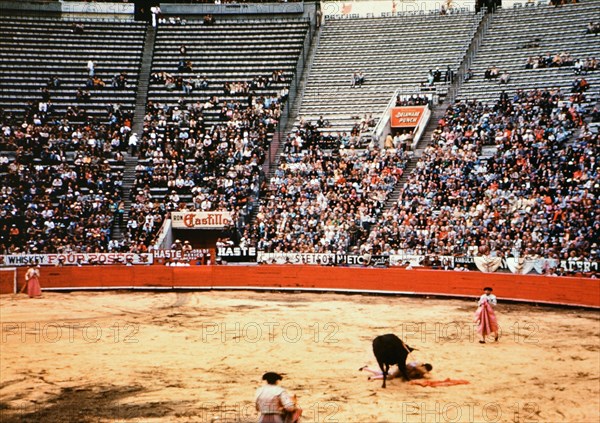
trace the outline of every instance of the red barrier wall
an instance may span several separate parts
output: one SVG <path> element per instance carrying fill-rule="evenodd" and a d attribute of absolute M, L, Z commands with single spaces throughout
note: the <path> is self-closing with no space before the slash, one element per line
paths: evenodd
<path fill-rule="evenodd" d="M 553 277 L 505 274 L 501 273 L 485 274 L 478 272 L 455 272 L 451 271 L 366 268 L 351 268 L 285 265 L 270 265 L 266 266 L 196 266 L 192 267 L 132 266 L 41 267 L 41 284 L 43 289 L 53 289 L 168 288 L 260 288 L 309 289 L 339 291 L 369 291 L 414 294 L 430 294 L 462 297 L 480 295 L 484 286 L 492 286 L 496 295 L 501 298 L 521 301 L 586 306 L 600 308 L 600 281 L 596 279 L 563 277 Z M 19 289 L 24 280 L 25 268 L 18 268 Z M 2 293 L 12 292 L 13 287 L 3 284 L 0 288 Z"/>

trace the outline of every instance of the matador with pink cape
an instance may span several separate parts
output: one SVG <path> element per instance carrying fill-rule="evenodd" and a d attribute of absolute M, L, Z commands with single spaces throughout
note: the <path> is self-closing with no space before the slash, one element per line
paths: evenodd
<path fill-rule="evenodd" d="M 495 341 L 498 341 L 498 324 L 494 309 L 493 307 L 497 304 L 497 299 L 492 293 L 492 288 L 487 287 L 483 289 L 485 293 L 480 297 L 478 304 L 479 307 L 475 313 L 475 317 L 474 321 L 479 325 L 477 329 L 480 336 L 480 343 L 485 343 L 486 336 L 493 334 Z"/>

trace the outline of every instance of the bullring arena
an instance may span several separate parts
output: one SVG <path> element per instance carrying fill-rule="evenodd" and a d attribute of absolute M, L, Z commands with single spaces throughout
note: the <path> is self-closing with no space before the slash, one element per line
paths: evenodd
<path fill-rule="evenodd" d="M 459 299 L 303 292 L 296 282 L 272 291 L 180 289 L 176 291 L 47 291 L 41 299 L 31 300 L 24 295 L 2 294 L 2 422 L 67 421 L 90 422 L 248 422 L 257 420 L 253 397 L 264 371 L 275 370 L 285 374 L 283 386 L 297 395 L 307 422 L 594 422 L 597 418 L 598 403 L 599 317 L 596 309 L 563 308 L 508 302 L 502 296 L 503 280 L 495 281 L 500 303 L 497 310 L 501 331 L 499 343 L 479 344 L 473 315 L 477 302 L 467 296 Z M 369 381 L 360 366 L 377 367 L 370 345 L 374 336 L 392 331 L 416 349 L 409 359 L 433 363 L 432 380 L 465 380 L 469 384 L 426 388 L 394 379 L 383 390 L 379 381 Z M 111 268 L 81 268 L 78 276 L 71 272 L 62 280 L 65 287 L 91 271 L 110 273 Z M 397 276 L 399 280 L 420 276 L 425 282 L 432 272 L 413 270 Z M 178 269 L 182 281 L 200 280 L 199 274 L 189 269 Z M 42 272 L 46 284 L 58 284 L 57 270 Z M 461 281 L 463 286 L 475 286 L 486 279 L 479 277 Z M 510 285 L 547 279 L 533 276 L 520 281 L 510 277 Z M 585 291 L 597 300 L 597 287 Z M 583 281 L 567 277 L 572 287 Z M 359 275 L 370 269 L 348 269 Z M 122 267 L 111 270 L 116 273 L 130 270 Z"/>
<path fill-rule="evenodd" d="M 182 422 L 199 423 L 541 422 L 594 423 L 600 422 L 600 166 L 600 0 L 170 0 L 95 0 L 1 0 L 0 11 L 0 423 Z M 383 382 L 375 376 L 384 360 L 401 373 L 405 360 L 410 374 Z"/>

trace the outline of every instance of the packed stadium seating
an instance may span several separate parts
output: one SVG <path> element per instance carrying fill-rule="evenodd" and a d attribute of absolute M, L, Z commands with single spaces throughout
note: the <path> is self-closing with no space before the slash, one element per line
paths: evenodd
<path fill-rule="evenodd" d="M 86 20 L 75 21 L 52 18 L 36 18 L 4 16 L 0 18 L 0 105 L 2 124 L 0 143 L 3 161 L 2 176 L 8 183 L 3 185 L 5 212 L 2 223 L 2 245 L 6 252 L 29 252 L 48 253 L 73 251 L 88 252 L 106 251 L 112 248 L 111 233 L 114 217 L 121 203 L 124 158 L 122 154 L 131 125 L 137 82 L 137 77 L 146 26 L 140 23 L 116 21 Z"/>
<path fill-rule="evenodd" d="M 342 253 L 347 251 L 365 237 L 370 227 L 378 218 L 390 193 L 402 174 L 406 160 L 406 153 L 398 149 L 342 149 L 337 153 L 314 146 L 306 152 L 284 154 L 263 199 L 253 226 L 244 234 L 244 238 L 256 242 L 260 249 L 269 252 L 315 252 Z"/>
<path fill-rule="evenodd" d="M 598 54 L 596 35 L 586 33 L 586 25 L 600 13 L 600 2 L 587 1 L 558 8 L 540 6 L 496 11 L 472 65 L 472 78 L 461 84 L 456 103 L 450 105 L 412 172 L 404 172 L 414 153 L 403 146 L 360 145 L 356 135 L 376 122 L 398 87 L 411 92 L 427 81 L 429 69 L 458 69 L 482 15 L 465 13 L 326 21 L 323 25 L 294 130 L 282 138 L 281 153 L 268 182 L 262 169 L 292 83 L 297 84 L 297 64 L 311 34 L 308 21 L 297 19 L 265 20 L 181 20 L 158 24 L 154 52 L 144 121 L 132 122 L 146 32 L 146 24 L 113 20 L 73 20 L 0 16 L 0 173 L 3 179 L 0 237 L 2 252 L 147 251 L 169 210 L 231 210 L 243 242 L 269 252 L 311 252 L 387 254 L 398 252 L 443 255 L 485 254 L 597 260 L 600 225 L 596 217 L 600 183 L 597 172 L 600 70 L 577 71 L 571 65 L 525 68 L 527 58 L 567 53 L 574 59 L 590 59 Z M 129 214 L 124 209 L 125 156 L 135 122 L 143 129 L 130 149 L 137 159 Z M 483 76 L 492 65 L 511 74 L 507 85 Z M 115 219 L 126 228 L 123 240 L 115 240 L 111 230 Z M 399 201 L 386 210 L 392 190 L 400 188 Z M 340 139 L 314 137 L 318 134 L 348 133 Z M 351 84 L 353 72 L 363 73 L 364 83 Z M 573 86 L 574 79 L 586 78 L 588 86 Z M 435 83 L 437 93 L 444 92 L 449 84 Z"/>
<path fill-rule="evenodd" d="M 531 256 L 577 260 L 598 258 L 597 252 L 590 258 L 590 247 L 600 238 L 600 226 L 595 215 L 600 188 L 595 158 L 598 154 L 598 134 L 591 133 L 584 120 L 586 113 L 580 102 L 571 101 L 556 91 L 531 90 L 500 100 L 495 104 L 487 106 L 475 101 L 461 102 L 449 106 L 431 142 L 403 186 L 399 201 L 387 212 L 361 247 L 378 255 L 400 250 L 410 254 L 459 255 L 475 255 L 479 253 L 516 257 Z M 490 143 L 498 148 L 491 156 L 482 156 L 482 148 Z"/>
<path fill-rule="evenodd" d="M 153 200 L 152 207 L 161 202 L 167 205 L 156 216 L 163 215 L 165 211 L 186 207 L 206 211 L 226 209 L 233 212 L 235 218 L 244 221 L 251 211 L 251 202 L 258 194 L 262 176 L 261 167 L 267 155 L 273 132 L 278 122 L 308 33 L 307 20 L 283 20 L 217 21 L 208 23 L 203 20 L 189 21 L 184 25 L 173 24 L 161 25 L 157 33 L 148 106 L 141 142 L 134 195 L 143 190 L 146 203 Z M 129 230 L 129 238 L 134 239 L 140 229 Z M 138 213 L 146 214 L 147 210 L 137 202 Z M 154 232 L 161 226 L 151 225 Z"/>

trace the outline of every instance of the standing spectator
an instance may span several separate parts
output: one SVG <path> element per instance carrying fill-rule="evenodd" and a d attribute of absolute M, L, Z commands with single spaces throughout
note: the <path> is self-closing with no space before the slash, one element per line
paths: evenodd
<path fill-rule="evenodd" d="M 161 10 L 159 6 L 157 5 L 152 7 L 151 6 L 150 12 L 151 10 L 152 18 L 152 25 L 153 27 L 157 27 L 157 24 L 160 20 Z"/>
<path fill-rule="evenodd" d="M 445 81 L 447 84 L 451 84 L 453 81 L 454 77 L 454 73 L 448 64 L 445 75 Z"/>
<path fill-rule="evenodd" d="M 95 75 L 95 64 L 93 60 L 91 58 L 89 61 L 88 59 L 87 67 L 89 76 L 92 77 Z"/>
<path fill-rule="evenodd" d="M 129 147 L 131 151 L 131 155 L 134 156 L 137 154 L 137 145 L 139 140 L 138 137 L 137 133 L 133 132 L 130 136 L 128 142 Z"/>

